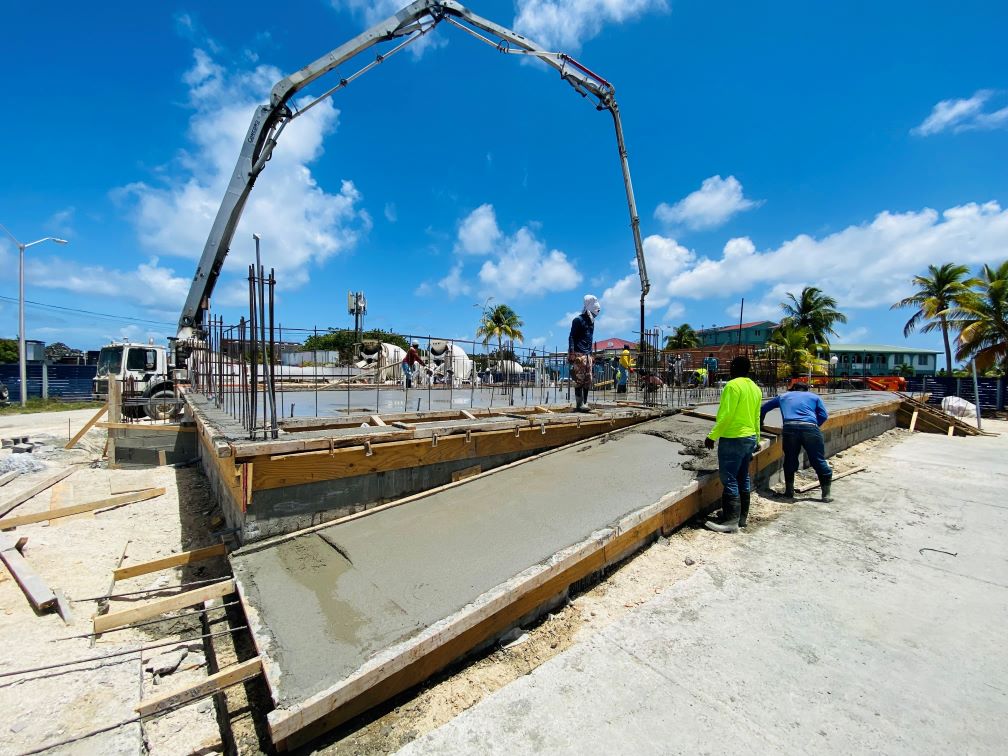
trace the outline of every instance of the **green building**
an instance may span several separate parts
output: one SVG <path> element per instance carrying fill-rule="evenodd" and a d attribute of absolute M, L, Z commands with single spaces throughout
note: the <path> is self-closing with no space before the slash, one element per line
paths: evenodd
<path fill-rule="evenodd" d="M 765 346 L 770 337 L 779 324 L 772 321 L 764 320 L 754 322 L 702 329 L 697 332 L 702 347 L 710 347 L 740 344 L 754 346 Z M 741 328 L 741 341 L 739 336 Z"/>
<path fill-rule="evenodd" d="M 901 373 L 900 366 L 906 364 L 911 366 L 917 376 L 935 376 L 938 352 L 925 349 L 873 344 L 831 344 L 829 356 L 837 356 L 836 372 L 837 376 L 874 375 L 896 375 Z"/>

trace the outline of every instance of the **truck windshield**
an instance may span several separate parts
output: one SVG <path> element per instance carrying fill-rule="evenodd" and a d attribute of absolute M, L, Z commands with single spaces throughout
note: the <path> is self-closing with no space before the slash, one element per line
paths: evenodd
<path fill-rule="evenodd" d="M 101 376 L 110 374 L 117 375 L 121 372 L 123 353 L 123 347 L 118 346 L 114 347 L 105 347 L 101 349 L 99 356 L 97 370 L 97 375 Z"/>

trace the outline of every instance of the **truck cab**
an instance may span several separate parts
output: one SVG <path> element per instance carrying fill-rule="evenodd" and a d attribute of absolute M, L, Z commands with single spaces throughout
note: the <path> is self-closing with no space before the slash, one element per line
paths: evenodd
<path fill-rule="evenodd" d="M 107 401 L 109 381 L 113 379 L 120 381 L 123 399 L 123 412 L 130 416 L 141 417 L 145 415 L 154 419 L 167 419 L 178 415 L 178 406 L 172 367 L 169 363 L 168 350 L 160 345 L 128 343 L 112 343 L 101 349 L 98 360 L 97 373 L 93 383 L 93 399 L 100 401 Z"/>

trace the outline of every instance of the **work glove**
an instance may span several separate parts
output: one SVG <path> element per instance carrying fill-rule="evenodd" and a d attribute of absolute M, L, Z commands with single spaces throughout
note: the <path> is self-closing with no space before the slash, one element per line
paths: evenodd
<path fill-rule="evenodd" d="M 707 450 L 713 450 L 715 447 L 715 443 L 714 439 L 707 437 L 704 441 L 704 445 Z"/>

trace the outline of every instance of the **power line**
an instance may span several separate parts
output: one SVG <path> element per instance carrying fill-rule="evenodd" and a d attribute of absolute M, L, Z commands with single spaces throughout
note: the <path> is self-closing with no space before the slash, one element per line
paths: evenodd
<path fill-rule="evenodd" d="M 38 307 L 80 314 L 85 314 L 97 317 L 126 322 L 133 322 L 145 324 L 172 327 L 178 324 L 162 321 L 158 321 L 131 316 L 118 315 L 56 305 L 29 300 L 26 299 L 24 303 Z M 0 295 L 0 300 L 17 304 L 19 301 L 17 298 Z"/>

